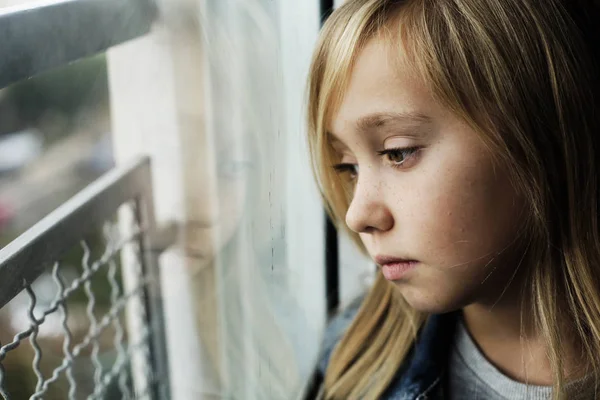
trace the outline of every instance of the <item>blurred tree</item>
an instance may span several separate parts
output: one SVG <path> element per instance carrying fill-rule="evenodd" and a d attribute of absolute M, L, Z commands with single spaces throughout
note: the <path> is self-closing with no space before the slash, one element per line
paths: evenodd
<path fill-rule="evenodd" d="M 5 120 L 6 122 L 0 124 L 0 134 L 8 133 L 31 126 L 36 126 L 50 113 L 64 116 L 68 124 L 72 116 L 84 107 L 91 107 L 108 102 L 107 68 L 105 54 L 95 56 L 78 61 L 27 80 L 16 83 L 5 89 L 0 100 L 0 121 Z M 47 137 L 52 142 L 56 137 Z M 69 126 L 65 126 L 67 131 Z"/>

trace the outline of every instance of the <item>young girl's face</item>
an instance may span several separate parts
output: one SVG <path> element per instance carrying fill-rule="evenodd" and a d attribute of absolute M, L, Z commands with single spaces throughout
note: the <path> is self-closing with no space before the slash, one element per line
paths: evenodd
<path fill-rule="evenodd" d="M 474 302 L 494 303 L 499 297 L 516 268 L 519 260 L 512 245 L 518 234 L 519 220 L 522 216 L 523 202 L 511 185 L 506 169 L 497 163 L 476 132 L 464 122 L 434 100 L 427 88 L 403 61 L 403 55 L 379 39 L 373 39 L 360 54 L 352 72 L 349 85 L 342 102 L 329 127 L 332 144 L 339 156 L 338 170 L 353 180 L 354 194 L 345 219 L 349 228 L 359 234 L 368 252 L 380 265 L 392 260 L 381 268 L 384 275 L 395 283 L 409 304 L 422 311 L 441 312 L 457 309 Z"/>

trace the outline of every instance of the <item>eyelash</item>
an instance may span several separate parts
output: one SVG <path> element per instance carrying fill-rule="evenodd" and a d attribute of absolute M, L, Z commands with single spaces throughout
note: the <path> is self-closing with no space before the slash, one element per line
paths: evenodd
<path fill-rule="evenodd" d="M 390 162 L 392 167 L 396 168 L 400 168 L 404 163 L 408 159 L 416 154 L 420 149 L 419 147 L 408 147 L 406 148 L 394 148 L 382 150 L 377 152 L 378 155 L 383 156 L 387 156 L 388 161 Z M 402 157 L 402 161 L 398 162 L 390 160 L 390 155 L 396 155 L 401 153 Z"/>
<path fill-rule="evenodd" d="M 357 166 L 356 164 L 345 163 L 341 163 L 333 166 L 334 169 L 338 174 L 349 173 L 352 179 L 356 179 L 354 178 L 359 174 L 356 170 Z"/>
<path fill-rule="evenodd" d="M 377 154 L 382 157 L 387 156 L 388 160 L 393 168 L 401 168 L 404 163 L 408 159 L 416 154 L 420 149 L 419 147 L 410 147 L 406 148 L 396 148 L 386 149 L 381 151 L 377 151 Z M 355 179 L 358 174 L 356 170 L 357 166 L 356 164 L 345 163 L 341 163 L 333 166 L 334 170 L 339 173 L 351 173 L 351 179 Z M 389 159 L 390 155 L 398 155 L 398 154 L 402 155 L 402 161 L 398 162 Z"/>

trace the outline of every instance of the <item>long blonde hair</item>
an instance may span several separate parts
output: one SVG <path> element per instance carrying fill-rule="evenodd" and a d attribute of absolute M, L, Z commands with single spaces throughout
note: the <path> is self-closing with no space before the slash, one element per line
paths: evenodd
<path fill-rule="evenodd" d="M 553 371 L 553 391 L 555 400 L 566 398 L 563 348 L 561 344 L 567 342 L 563 328 L 566 322 L 582 351 L 583 361 L 598 383 L 600 372 L 600 233 L 598 225 L 599 185 L 598 165 L 595 159 L 600 143 L 598 61 L 595 56 L 599 35 L 594 21 L 585 15 L 599 16 L 592 1 L 527 0 L 349 0 L 329 17 L 321 33 L 310 71 L 308 108 L 309 142 L 314 172 L 330 214 L 340 228 L 351 199 L 350 189 L 332 169 L 336 157 L 328 141 L 326 126 L 341 103 L 354 62 L 366 42 L 378 35 L 383 35 L 390 45 L 405 53 L 411 64 L 439 101 L 472 126 L 507 169 L 515 187 L 528 201 L 528 216 L 524 224 L 527 251 L 526 280 L 534 311 L 531 317 L 547 342 L 548 355 Z M 379 273 L 376 281 L 363 303 L 355 319 L 333 352 L 325 377 L 326 399 L 380 398 L 406 357 L 427 315 L 413 310 Z M 358 245 L 362 247 L 357 234 L 349 232 Z"/>

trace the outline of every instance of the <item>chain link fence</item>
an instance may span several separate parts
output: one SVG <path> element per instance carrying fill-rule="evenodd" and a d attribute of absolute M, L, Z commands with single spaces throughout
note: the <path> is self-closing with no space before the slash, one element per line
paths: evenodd
<path fill-rule="evenodd" d="M 117 169 L 93 184 L 0 251 L 0 399 L 168 399 L 168 378 L 158 270 L 150 244 L 150 235 L 152 231 L 150 165 L 148 160 L 144 159 L 128 167 Z"/>

